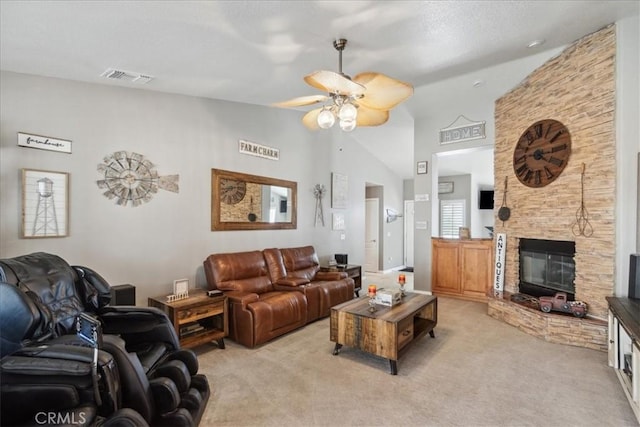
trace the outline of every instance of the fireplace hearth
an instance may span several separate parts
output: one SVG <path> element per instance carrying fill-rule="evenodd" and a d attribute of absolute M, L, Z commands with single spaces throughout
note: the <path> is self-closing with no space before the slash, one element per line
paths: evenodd
<path fill-rule="evenodd" d="M 519 239 L 519 292 L 536 297 L 553 295 L 557 292 L 566 292 L 569 300 L 575 300 L 575 287 L 574 283 L 575 275 L 575 242 L 537 239 Z"/>

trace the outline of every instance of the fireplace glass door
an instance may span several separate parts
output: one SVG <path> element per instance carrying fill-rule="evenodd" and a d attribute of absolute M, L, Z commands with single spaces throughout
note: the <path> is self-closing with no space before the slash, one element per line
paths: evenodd
<path fill-rule="evenodd" d="M 559 291 L 566 292 L 570 294 L 574 294 L 575 265 L 573 257 L 562 255 L 543 252 L 521 251 L 520 255 L 521 271 L 521 281 L 531 285 L 535 285 L 555 291 Z"/>

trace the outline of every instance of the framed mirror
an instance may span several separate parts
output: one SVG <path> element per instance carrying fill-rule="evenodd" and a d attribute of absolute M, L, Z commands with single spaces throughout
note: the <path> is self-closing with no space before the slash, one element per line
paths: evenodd
<path fill-rule="evenodd" d="M 216 169 L 212 169 L 211 180 L 211 231 L 232 230 L 258 230 L 281 229 L 297 229 L 297 182 Z"/>

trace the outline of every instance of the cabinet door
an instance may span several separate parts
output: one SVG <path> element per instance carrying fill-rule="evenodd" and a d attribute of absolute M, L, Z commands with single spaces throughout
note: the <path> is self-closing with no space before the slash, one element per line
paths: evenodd
<path fill-rule="evenodd" d="M 481 298 L 486 296 L 491 285 L 492 259 L 491 252 L 492 254 L 491 246 L 481 242 L 471 242 L 461 244 L 460 264 L 461 278 L 461 290 L 463 295 L 471 297 L 476 297 Z"/>
<path fill-rule="evenodd" d="M 432 254 L 432 290 L 438 292 L 451 293 L 460 294 L 459 252 L 457 242 L 452 243 L 433 241 Z"/>
<path fill-rule="evenodd" d="M 617 335 L 618 325 L 618 321 L 610 310 L 608 313 L 608 366 L 618 369 L 617 359 L 618 360 L 617 350 L 618 348 L 618 339 Z"/>

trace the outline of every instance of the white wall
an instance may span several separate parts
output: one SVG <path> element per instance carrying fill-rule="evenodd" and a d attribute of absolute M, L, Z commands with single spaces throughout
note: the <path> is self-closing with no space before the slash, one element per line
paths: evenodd
<path fill-rule="evenodd" d="M 364 204 L 365 182 L 384 184 L 386 197 L 400 207 L 404 183 L 351 137 L 337 129 L 321 132 L 310 132 L 300 124 L 302 112 L 133 89 L 84 83 L 6 72 L 1 72 L 0 121 L 0 257 L 5 258 L 40 251 L 58 254 L 72 264 L 89 266 L 101 274 L 113 285 L 129 282 L 137 287 L 137 303 L 145 305 L 147 297 L 170 292 L 174 279 L 189 278 L 191 286 L 203 286 L 202 261 L 211 253 L 313 244 L 323 260 L 335 253 L 348 253 L 350 263 L 364 262 Z M 210 232 L 211 167 L 295 181 L 298 185 L 298 226 L 296 230 Z M 70 235 L 63 238 L 20 239 L 21 192 L 20 168 L 70 172 Z M 159 175 L 180 174 L 178 194 L 160 190 L 151 202 L 135 208 L 118 206 L 103 196 L 96 183 L 100 177 L 96 167 L 106 155 L 119 150 L 133 151 L 143 155 L 155 164 Z M 331 172 L 346 174 L 349 180 L 349 205 L 346 214 L 345 240 L 340 239 L 341 232 L 331 230 L 330 180 Z M 17 147 L 17 131 L 71 140 L 73 153 L 69 154 Z M 238 153 L 238 139 L 244 139 L 280 149 L 281 160 L 275 162 Z M 313 188 L 315 184 L 324 184 L 328 191 L 324 200 L 325 226 L 314 227 L 315 202 Z M 387 255 L 402 260 L 402 252 Z M 402 236 L 400 232 L 397 236 L 402 249 Z"/>

